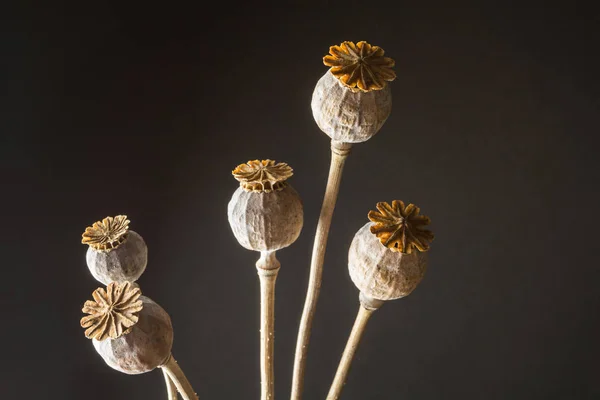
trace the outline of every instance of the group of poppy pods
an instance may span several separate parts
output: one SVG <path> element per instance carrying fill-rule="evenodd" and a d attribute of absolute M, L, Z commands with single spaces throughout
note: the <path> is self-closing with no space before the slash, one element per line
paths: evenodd
<path fill-rule="evenodd" d="M 172 372 L 168 366 L 172 364 L 173 329 L 169 315 L 156 303 L 143 295 L 136 282 L 145 270 L 147 262 L 147 248 L 142 236 L 129 229 L 129 221 L 124 214 L 94 222 L 82 235 L 82 243 L 89 245 L 85 259 L 91 274 L 105 286 L 93 291 L 93 299 L 84 303 L 81 325 L 97 351 L 110 367 L 128 374 L 139 374 L 161 367 Z M 392 102 L 391 89 L 387 83 L 395 79 L 394 60 L 385 56 L 382 48 L 363 42 L 345 42 L 331 48 L 322 61 L 329 69 L 317 83 L 312 95 L 311 108 L 317 126 L 331 138 L 332 163 L 323 205 L 315 237 L 307 298 L 300 325 L 294 368 L 292 400 L 300 400 L 302 391 L 308 340 L 319 291 L 327 237 L 340 183 L 344 162 L 353 144 L 365 142 L 377 133 L 390 115 Z M 274 252 L 292 244 L 300 235 L 304 220 L 303 206 L 299 193 L 287 182 L 294 172 L 288 164 L 268 159 L 256 159 L 239 165 L 231 172 L 239 184 L 228 205 L 228 220 L 234 236 L 243 247 L 260 252 L 260 258 L 256 264 L 261 284 L 261 391 L 263 400 L 273 400 L 273 342 L 275 278 L 280 267 Z M 368 221 L 355 234 L 348 253 L 348 266 L 350 277 L 360 292 L 360 312 L 327 400 L 337 399 L 347 375 L 349 365 L 369 313 L 379 308 L 383 302 L 404 297 L 411 293 L 423 278 L 427 267 L 427 250 L 435 235 L 425 227 L 431 222 L 415 205 L 395 200 L 376 203 L 376 209 L 367 213 Z M 171 377 L 185 400 L 197 398 L 186 379 L 176 374 L 165 374 L 168 386 Z M 169 391 L 170 399 L 178 396 Z"/>

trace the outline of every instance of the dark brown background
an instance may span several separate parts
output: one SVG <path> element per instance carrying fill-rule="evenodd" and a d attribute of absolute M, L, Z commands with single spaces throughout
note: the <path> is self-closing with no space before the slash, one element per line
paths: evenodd
<path fill-rule="evenodd" d="M 343 399 L 592 399 L 600 397 L 598 336 L 599 276 L 594 216 L 598 201 L 598 126 L 599 16 L 592 11 L 572 4 L 530 6 L 504 3 L 469 6 L 440 2 L 420 2 L 323 4 L 314 7 L 240 8 L 225 2 L 215 6 L 161 4 L 115 5 L 97 2 L 67 6 L 49 1 L 45 5 L 23 2 L 3 16 L 2 165 L 2 339 L 0 389 L 3 398 L 102 399 L 165 399 L 161 373 L 127 376 L 107 368 L 79 327 L 80 307 L 98 285 L 88 273 L 79 236 L 86 226 L 108 215 L 126 213 L 149 246 L 149 266 L 140 281 L 142 290 L 171 313 L 175 329 L 174 353 L 202 399 L 258 399 L 258 282 L 253 265 L 258 256 L 237 245 L 226 220 L 226 206 L 237 184 L 229 173 L 238 164 L 257 157 L 286 161 L 296 170 L 291 182 L 305 201 L 305 227 L 297 243 L 279 253 L 282 266 L 277 288 L 276 388 L 279 400 L 288 397 L 298 322 L 305 294 L 312 241 L 329 165 L 328 140 L 310 116 L 310 97 L 316 81 L 327 70 L 320 61 L 332 43 L 365 40 L 383 47 L 397 62 L 393 112 L 380 134 L 355 148 L 347 163 L 332 226 L 321 298 L 310 347 L 305 399 L 324 399 L 357 309 L 357 292 L 346 273 L 347 248 L 376 202 L 400 199 L 418 204 L 432 219 L 435 236 L 426 278 L 412 295 L 384 306 L 371 321 L 351 372 Z"/>

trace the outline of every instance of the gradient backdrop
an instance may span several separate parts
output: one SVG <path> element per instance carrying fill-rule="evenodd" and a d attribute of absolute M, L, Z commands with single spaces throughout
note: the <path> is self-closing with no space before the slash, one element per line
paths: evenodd
<path fill-rule="evenodd" d="M 149 266 L 139 282 L 144 292 L 170 312 L 175 330 L 174 354 L 202 399 L 257 399 L 259 394 L 258 343 L 258 280 L 254 266 L 258 255 L 240 247 L 230 232 L 225 207 L 238 184 L 229 173 L 238 164 L 257 157 L 286 161 L 296 170 L 291 182 L 304 199 L 306 223 L 298 242 L 277 254 L 282 264 L 277 286 L 276 323 L 276 388 L 279 400 L 288 398 L 298 323 L 304 300 L 312 242 L 329 166 L 329 141 L 312 120 L 309 101 L 316 81 L 327 71 L 321 60 L 331 44 L 363 40 L 382 46 L 396 61 L 398 78 L 393 84 L 394 112 L 376 137 L 355 147 L 347 163 L 331 231 L 322 291 L 309 353 L 305 400 L 325 398 L 358 307 L 358 294 L 347 273 L 347 251 L 351 240 L 377 202 L 399 199 L 417 204 L 432 220 L 435 234 L 427 276 L 412 295 L 384 306 L 370 322 L 343 395 L 344 400 L 395 399 L 600 399 L 598 348 L 599 267 L 593 215 L 599 201 L 597 148 L 599 97 L 599 14 L 573 5 L 529 7 L 507 4 L 470 7 L 439 1 L 417 5 L 413 2 L 322 4 L 315 7 L 259 9 L 228 4 L 175 6 L 171 3 L 110 6 L 102 2 L 74 5 L 21 3 L 3 18 L 1 162 L 2 166 L 2 340 L 0 386 L 2 398 L 47 399 L 166 399 L 161 372 L 129 377 L 107 368 L 79 327 L 80 308 L 99 284 L 89 275 L 80 238 L 85 227 L 104 216 L 126 213 L 149 246 Z"/>

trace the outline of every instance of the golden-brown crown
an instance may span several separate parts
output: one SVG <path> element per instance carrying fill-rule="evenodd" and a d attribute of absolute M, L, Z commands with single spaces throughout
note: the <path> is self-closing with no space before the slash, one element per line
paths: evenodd
<path fill-rule="evenodd" d="M 275 163 L 275 161 L 266 159 L 268 160 L 251 160 L 244 164 L 238 165 L 232 172 L 235 178 L 239 181 L 242 188 L 247 191 L 260 192 L 270 193 L 269 192 L 283 189 L 286 185 L 285 180 L 293 175 L 293 170 L 287 163 Z"/>
<path fill-rule="evenodd" d="M 92 294 L 94 301 L 90 300 L 86 301 L 82 310 L 84 313 L 89 314 L 81 319 L 81 327 L 86 328 L 85 334 L 87 338 L 94 339 L 101 341 L 108 338 L 115 339 L 130 332 L 132 327 L 138 322 L 138 314 L 143 308 L 143 303 L 139 299 L 141 292 L 139 288 L 134 287 L 130 282 L 126 281 L 122 283 L 112 282 L 105 288 L 98 288 Z"/>
<path fill-rule="evenodd" d="M 433 240 L 434 236 L 431 231 L 424 229 L 426 225 L 430 224 L 430 220 L 427 216 L 419 215 L 420 209 L 413 204 L 406 205 L 400 200 L 394 200 L 391 205 L 385 202 L 376 203 L 378 211 L 370 211 L 367 216 L 374 224 L 370 227 L 370 231 L 377 236 L 383 245 L 391 249 L 391 250 L 410 254 L 414 248 L 420 251 L 427 251 L 429 248 L 429 243 Z"/>
<path fill-rule="evenodd" d="M 330 67 L 331 73 L 345 86 L 355 91 L 361 91 L 366 92 L 383 89 L 386 85 L 388 81 L 392 81 L 397 77 L 393 69 L 395 62 L 392 58 L 384 57 L 384 50 L 377 46 L 373 46 L 363 40 L 357 43 L 346 41 L 337 46 L 330 46 L 329 55 L 324 56 L 323 61 L 325 65 Z"/>
<path fill-rule="evenodd" d="M 128 220 L 126 215 L 118 215 L 114 217 L 107 217 L 100 221 L 95 222 L 91 227 L 87 227 L 82 235 L 82 243 L 88 245 L 97 250 L 109 250 L 117 248 L 126 238 L 130 221 Z"/>

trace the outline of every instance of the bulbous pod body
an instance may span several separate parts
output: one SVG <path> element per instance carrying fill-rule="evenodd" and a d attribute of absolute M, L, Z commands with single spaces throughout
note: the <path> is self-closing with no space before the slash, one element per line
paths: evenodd
<path fill-rule="evenodd" d="M 366 141 L 378 132 L 391 113 L 392 102 L 391 89 L 389 85 L 382 89 L 367 92 L 357 91 L 356 92 L 340 83 L 338 79 L 329 70 L 319 80 L 314 90 L 311 103 L 313 116 L 319 128 L 335 141 L 350 143 L 358 143 Z"/>
<path fill-rule="evenodd" d="M 228 205 L 228 219 L 235 237 L 242 246 L 248 249 L 256 251 L 274 251 L 289 246 L 299 237 L 303 224 L 303 206 L 299 195 L 288 183 L 283 189 L 270 192 L 257 192 L 247 191 L 240 187 L 235 191 Z"/>
<path fill-rule="evenodd" d="M 349 271 L 351 279 L 362 293 L 374 299 L 387 301 L 404 297 L 411 293 L 421 281 L 427 268 L 427 252 L 414 251 L 409 254 L 392 251 L 383 245 L 377 237 L 370 232 L 371 222 L 369 222 L 357 232 L 351 244 L 349 252 Z"/>
<path fill-rule="evenodd" d="M 121 372 L 132 375 L 148 372 L 164 364 L 170 356 L 173 342 L 173 330 L 171 320 L 166 311 L 148 297 L 140 296 L 139 298 L 143 304 L 143 308 L 140 312 L 138 322 L 131 328 L 131 332 L 115 339 L 107 339 L 100 341 L 93 339 L 93 344 L 96 350 L 110 367 Z"/>
<path fill-rule="evenodd" d="M 134 231 L 128 230 L 126 239 L 116 248 L 109 250 L 99 250 L 89 247 L 86 254 L 86 261 L 89 269 L 94 278 L 105 285 L 107 285 L 112 282 L 136 281 L 144 273 L 147 263 L 147 247 L 142 237 Z"/>

